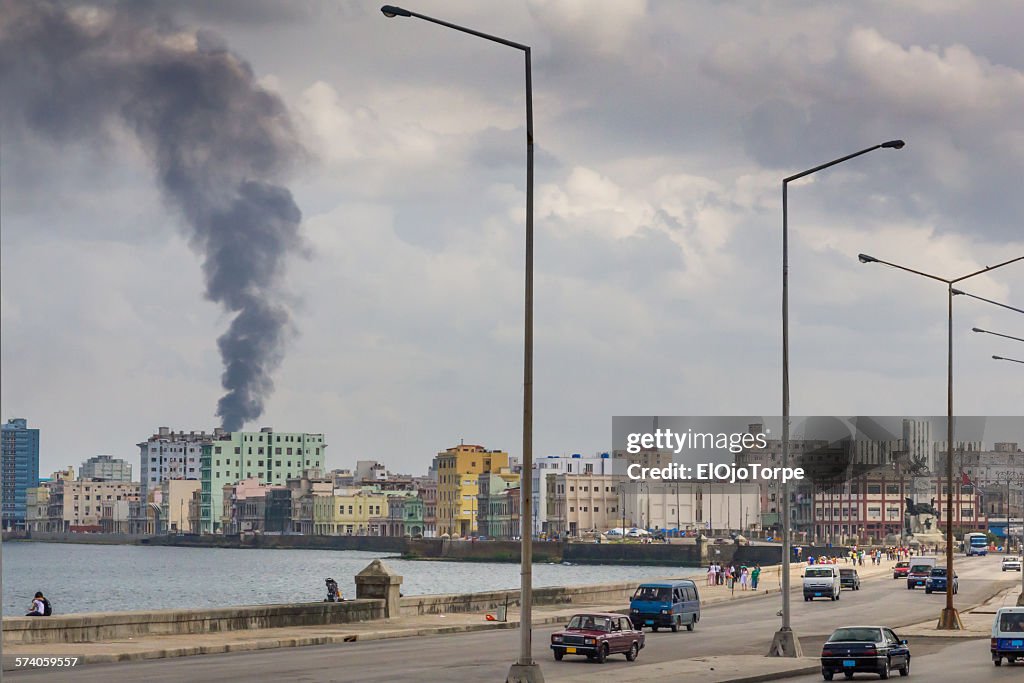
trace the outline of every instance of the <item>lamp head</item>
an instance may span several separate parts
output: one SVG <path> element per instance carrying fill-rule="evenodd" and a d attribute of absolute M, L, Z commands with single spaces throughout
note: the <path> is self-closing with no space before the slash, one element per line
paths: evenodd
<path fill-rule="evenodd" d="M 1002 357 L 997 355 L 993 355 L 992 358 L 998 360 L 1006 360 Z"/>
<path fill-rule="evenodd" d="M 880 147 L 884 148 L 901 149 L 905 146 L 905 142 L 902 140 L 892 140 L 882 143 Z"/>
<path fill-rule="evenodd" d="M 866 254 L 861 253 L 858 256 L 859 261 L 862 263 L 872 263 L 879 261 L 876 258 Z"/>
<path fill-rule="evenodd" d="M 952 289 L 950 290 L 953 295 L 962 295 L 965 293 L 961 290 L 956 289 Z"/>
<path fill-rule="evenodd" d="M 973 326 L 972 331 L 975 332 L 982 333 L 987 331 L 980 328 L 974 327 Z"/>
<path fill-rule="evenodd" d="M 397 16 L 406 17 L 412 17 L 411 12 L 400 7 L 389 5 L 385 5 L 381 7 L 381 12 L 388 18 L 393 18 Z"/>

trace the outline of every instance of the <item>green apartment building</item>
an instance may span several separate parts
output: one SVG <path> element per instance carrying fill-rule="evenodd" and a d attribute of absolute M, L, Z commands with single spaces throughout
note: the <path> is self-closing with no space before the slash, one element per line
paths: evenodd
<path fill-rule="evenodd" d="M 221 517 L 223 509 L 223 488 L 225 484 L 234 484 L 249 477 L 259 479 L 269 485 L 286 485 L 288 478 L 299 477 L 308 470 L 323 470 L 326 445 L 323 434 L 274 432 L 271 427 L 264 427 L 258 432 L 237 432 L 223 433 L 216 438 L 203 444 L 200 465 L 201 492 L 200 515 L 200 533 L 221 533 Z"/>

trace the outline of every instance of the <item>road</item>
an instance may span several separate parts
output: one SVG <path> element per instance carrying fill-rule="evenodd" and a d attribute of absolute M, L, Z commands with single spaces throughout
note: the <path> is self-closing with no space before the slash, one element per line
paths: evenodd
<path fill-rule="evenodd" d="M 13 680 L 40 678 L 55 681 L 111 683 L 117 681 L 144 681 L 151 683 L 178 681 L 329 681 L 363 683 L 502 681 L 518 650 L 519 631 L 507 630 L 342 644 L 79 667 L 73 671 L 5 672 Z M 794 631 L 799 635 L 806 654 L 814 654 L 834 627 L 844 624 L 880 623 L 896 627 L 937 618 L 946 597 L 942 594 L 926 595 L 923 590 L 907 591 L 904 581 L 893 581 L 889 575 L 864 581 L 861 591 L 844 591 L 840 600 L 804 602 L 797 594 L 792 602 Z M 765 654 L 780 620 L 776 615 L 781 603 L 778 594 L 707 607 L 695 631 L 647 633 L 647 645 L 638 659 L 644 664 L 701 656 L 733 654 Z M 1019 575 L 999 572 L 999 557 L 958 559 L 960 586 L 957 605 L 980 603 L 998 590 L 1019 583 Z M 553 626 L 534 630 L 534 657 L 543 664 L 546 681 L 581 673 L 581 667 L 596 666 L 581 658 L 554 663 L 547 645 Z M 616 655 L 604 667 L 620 669 L 623 681 L 628 681 L 629 662 Z M 949 643 L 945 638 L 919 648 L 919 655 Z"/>
<path fill-rule="evenodd" d="M 988 639 L 977 639 L 951 645 L 934 654 L 915 655 L 912 647 L 912 662 L 910 678 L 937 683 L 943 683 L 949 681 L 970 681 L 974 683 L 981 683 L 991 681 L 1019 681 L 1024 679 L 1024 664 L 1008 665 L 1005 661 L 1001 667 L 994 666 L 989 655 Z M 785 679 L 793 683 L 820 682 L 824 679 L 819 675 Z M 856 674 L 853 680 L 878 680 L 877 675 L 863 674 Z M 836 680 L 843 681 L 843 676 L 838 676 Z M 896 675 L 896 681 L 901 679 Z"/>

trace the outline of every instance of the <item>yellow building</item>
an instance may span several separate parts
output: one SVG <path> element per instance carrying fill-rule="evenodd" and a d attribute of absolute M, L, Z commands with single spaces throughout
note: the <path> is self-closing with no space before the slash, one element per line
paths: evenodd
<path fill-rule="evenodd" d="M 388 500 L 385 492 L 367 488 L 339 488 L 330 496 L 313 496 L 313 533 L 319 535 L 379 535 L 388 515 Z"/>
<path fill-rule="evenodd" d="M 476 519 L 479 474 L 499 473 L 504 468 L 509 468 L 509 457 L 507 452 L 486 450 L 483 446 L 461 444 L 438 453 L 434 460 L 438 484 L 436 514 L 437 533 L 458 536 L 476 535 L 478 527 Z"/>

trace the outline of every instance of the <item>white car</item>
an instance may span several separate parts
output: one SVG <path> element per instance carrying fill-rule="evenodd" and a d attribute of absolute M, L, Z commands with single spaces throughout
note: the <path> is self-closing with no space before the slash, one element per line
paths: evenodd
<path fill-rule="evenodd" d="M 1022 561 L 1020 557 L 1004 556 L 1001 563 L 1001 570 L 1005 572 L 1009 570 L 1018 571 L 1022 571 Z"/>

